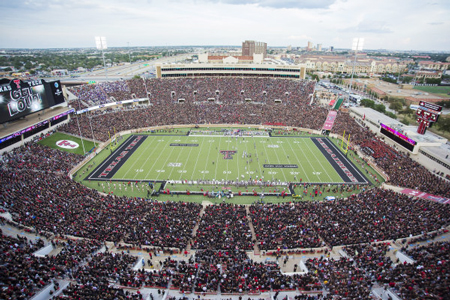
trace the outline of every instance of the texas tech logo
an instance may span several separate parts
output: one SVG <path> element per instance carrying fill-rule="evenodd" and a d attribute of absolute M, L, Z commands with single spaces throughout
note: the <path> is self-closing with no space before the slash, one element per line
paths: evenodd
<path fill-rule="evenodd" d="M 75 149 L 79 147 L 79 144 L 73 141 L 67 140 L 61 140 L 56 142 L 56 145 L 62 148 L 69 149 Z"/>
<path fill-rule="evenodd" d="M 233 156 L 237 151 L 236 151 L 223 150 L 219 152 L 225 156 L 222 158 L 227 159 L 233 159 Z"/>

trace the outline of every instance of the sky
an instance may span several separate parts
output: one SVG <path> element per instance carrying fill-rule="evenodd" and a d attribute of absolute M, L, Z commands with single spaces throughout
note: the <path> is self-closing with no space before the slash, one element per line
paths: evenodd
<path fill-rule="evenodd" d="M 338 48 L 351 48 L 353 38 L 364 38 L 364 49 L 372 49 L 438 51 L 450 51 L 450 0 L 243 0 L 40 0 L 0 0 L 1 19 L 0 48 L 64 48 L 95 47 L 95 36 L 105 36 L 109 47 L 216 45 L 240 46 L 245 39 L 266 42 L 269 47 L 306 47 L 308 40 L 315 45 L 322 44 L 325 49 L 331 46 Z"/>

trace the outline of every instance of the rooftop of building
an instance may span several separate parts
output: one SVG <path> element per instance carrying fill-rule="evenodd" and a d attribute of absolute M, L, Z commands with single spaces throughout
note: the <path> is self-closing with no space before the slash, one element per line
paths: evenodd
<path fill-rule="evenodd" d="M 435 64 L 446 65 L 450 65 L 450 62 L 443 62 L 427 61 L 421 61 L 419 62 L 417 63 L 419 64 L 424 64 L 422 65 L 430 64 L 428 65 Z"/>
<path fill-rule="evenodd" d="M 222 60 L 226 58 L 231 56 L 232 57 L 236 58 L 240 60 L 244 60 L 253 61 L 253 56 L 239 56 L 229 55 L 227 56 L 208 56 L 208 60 Z"/>

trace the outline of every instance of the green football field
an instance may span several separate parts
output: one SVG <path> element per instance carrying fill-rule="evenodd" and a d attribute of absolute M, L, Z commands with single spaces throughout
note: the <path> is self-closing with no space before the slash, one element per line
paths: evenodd
<path fill-rule="evenodd" d="M 330 183 L 345 182 L 309 137 L 279 137 L 259 136 L 249 137 L 205 136 L 146 136 L 144 141 L 134 151 L 117 169 L 116 173 L 112 176 L 112 180 L 155 181 L 173 180 L 177 181 L 188 180 L 237 180 L 262 179 L 266 181 Z"/>
<path fill-rule="evenodd" d="M 94 147 L 94 142 L 87 140 L 82 140 L 79 138 L 66 134 L 59 132 L 57 132 L 47 137 L 38 142 L 40 144 L 45 145 L 52 148 L 72 153 L 83 155 Z M 68 148 L 63 148 L 56 144 L 61 141 L 65 141 L 74 142 L 78 145 L 72 149 Z"/>

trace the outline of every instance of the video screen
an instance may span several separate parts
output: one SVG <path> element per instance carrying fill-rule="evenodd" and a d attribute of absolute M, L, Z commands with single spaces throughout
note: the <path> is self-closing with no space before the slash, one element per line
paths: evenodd
<path fill-rule="evenodd" d="M 25 82 L 17 79 L 12 80 L 2 79 L 0 82 L 0 124 L 12 121 L 40 111 L 50 107 L 65 102 L 62 93 L 61 85 L 59 81 L 51 82 L 48 83 L 43 80 L 33 80 Z"/>

